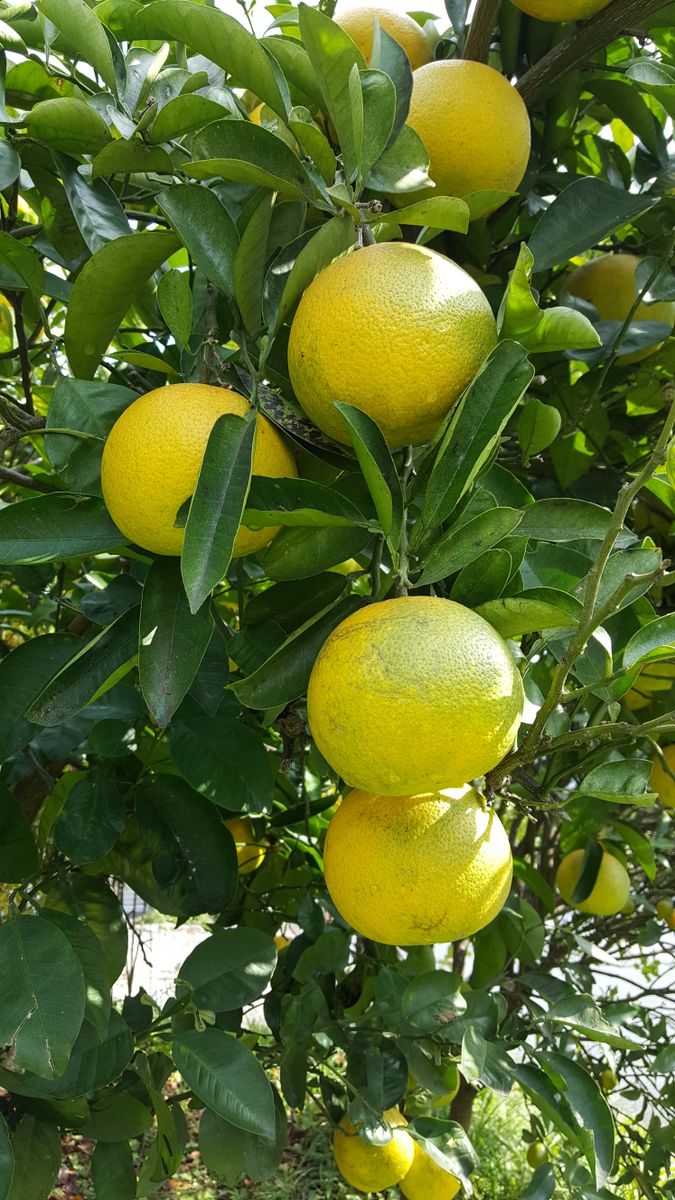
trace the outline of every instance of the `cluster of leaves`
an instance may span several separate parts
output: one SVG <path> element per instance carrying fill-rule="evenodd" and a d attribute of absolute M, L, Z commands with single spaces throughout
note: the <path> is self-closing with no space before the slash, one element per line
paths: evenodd
<path fill-rule="evenodd" d="M 473 1155 L 465 1129 L 475 1088 L 521 1089 L 531 1110 L 531 1138 L 559 1132 L 566 1148 L 555 1162 L 576 1197 L 611 1197 L 607 1179 L 637 1180 L 644 1196 L 663 1194 L 675 1109 L 670 999 L 640 975 L 620 998 L 601 999 L 631 959 L 655 972 L 661 934 L 654 902 L 673 891 L 671 822 L 649 790 L 650 758 L 675 729 L 668 670 L 675 655 L 675 618 L 668 610 L 675 495 L 662 464 L 674 417 L 672 355 L 658 322 L 601 322 L 593 311 L 559 303 L 570 258 L 599 245 L 636 249 L 645 259 L 637 284 L 647 300 L 673 299 L 666 124 L 674 109 L 675 77 L 660 61 L 673 46 L 668 9 L 647 18 L 531 104 L 535 147 L 526 179 L 489 220 L 470 221 L 472 201 L 433 196 L 392 211 L 386 197 L 424 186 L 428 165 L 424 146 L 405 123 L 413 77 L 403 51 L 380 30 L 369 67 L 346 35 L 319 9 L 276 5 L 272 31 L 258 40 L 233 18 L 197 0 L 42 0 L 1 5 L 0 34 L 7 48 L 0 112 L 1 435 L 0 569 L 2 582 L 0 877 L 8 887 L 0 936 L 0 1077 L 0 1198 L 47 1197 L 59 1159 L 59 1130 L 78 1130 L 97 1141 L 91 1168 L 99 1200 L 151 1195 L 182 1159 L 185 1098 L 203 1110 L 200 1138 L 206 1164 L 226 1181 L 272 1174 L 284 1149 L 288 1112 L 311 1099 L 334 1120 L 346 1107 L 373 1141 L 385 1137 L 380 1112 L 406 1097 L 415 1137 L 469 1189 Z M 326 900 L 320 850 L 339 784 L 308 738 L 304 697 L 313 660 L 327 635 L 349 612 L 397 587 L 467 603 L 515 643 L 529 703 L 521 744 L 486 782 L 511 836 L 517 880 L 504 912 L 441 970 L 427 950 L 405 953 L 356 940 Z M 498 311 L 500 342 L 432 445 L 392 456 L 377 426 L 357 409 L 343 406 L 353 448 L 337 447 L 310 425 L 294 401 L 285 365 L 289 322 L 302 292 L 318 271 L 352 246 L 404 235 L 466 264 Z M 246 393 L 294 442 L 300 480 L 251 479 L 251 424 L 233 419 L 215 427 L 187 515 L 183 559 L 157 559 L 125 543 L 100 499 L 101 446 L 115 419 L 139 394 L 176 379 L 221 381 Z M 173 996 L 161 1009 L 143 992 L 114 1007 L 110 989 L 124 968 L 128 934 L 118 884 L 177 921 L 206 915 L 211 934 L 180 966 Z M 560 912 L 552 886 L 559 855 L 587 846 L 582 893 L 592 890 L 601 842 L 631 867 L 637 909 L 607 922 Z M 508 76 L 523 78 L 547 55 L 557 28 L 526 19 L 505 2 L 490 53 Z M 222 817 L 248 813 L 269 847 L 262 868 L 239 878 L 234 843 Z M 239 521 L 284 528 L 259 559 L 229 563 Z M 468 6 L 453 0 L 438 57 L 460 52 Z M 620 1139 L 598 1078 L 606 1065 L 621 1076 Z M 536 1170 L 527 1200 L 548 1200 L 556 1185 L 552 1166 Z M 430 1105 L 448 1092 L 448 1064 L 458 1063 L 464 1081 L 450 1112 Z M 178 1069 L 187 1093 L 168 1103 L 164 1084 Z M 264 103 L 261 126 L 248 120 L 246 99 Z M 138 1178 L 130 1143 L 144 1135 Z M 634 367 L 621 361 L 643 348 L 654 352 Z M 264 995 L 264 1032 L 250 1016 Z M 278 954 L 279 929 L 292 939 Z"/>

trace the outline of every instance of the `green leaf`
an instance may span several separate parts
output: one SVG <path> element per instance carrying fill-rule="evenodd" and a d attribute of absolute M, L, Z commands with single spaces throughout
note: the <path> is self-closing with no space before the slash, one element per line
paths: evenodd
<path fill-rule="evenodd" d="M 411 1134 L 437 1166 L 463 1183 L 465 1191 L 470 1195 L 471 1184 L 469 1176 L 476 1166 L 476 1156 L 471 1143 L 462 1126 L 455 1122 L 427 1116 L 414 1118 L 409 1127 Z"/>
<path fill-rule="evenodd" d="M 320 109 L 322 99 L 318 82 L 307 52 L 296 38 L 272 35 L 260 38 L 258 42 L 280 67 L 293 92 L 297 103 L 310 105 L 313 111 Z"/>
<path fill-rule="evenodd" d="M 12 1144 L 4 1117 L 0 1116 L 0 1200 L 7 1200 L 14 1173 L 14 1154 Z"/>
<path fill-rule="evenodd" d="M 180 902 L 182 912 L 188 915 L 219 912 L 231 901 L 236 890 L 238 879 L 235 847 L 232 838 L 212 804 L 197 793 L 181 778 L 171 775 L 147 777 L 136 788 L 136 812 L 141 835 L 152 850 L 152 867 L 157 883 Z"/>
<path fill-rule="evenodd" d="M 407 55 L 400 44 L 384 29 L 378 19 L 375 27 L 371 57 L 371 67 L 384 73 L 391 79 L 395 89 L 396 105 L 394 122 L 389 141 L 394 141 L 404 124 L 408 115 L 413 84 L 413 73 Z"/>
<path fill-rule="evenodd" d="M 640 84 L 642 90 L 656 97 L 671 117 L 675 117 L 675 71 L 672 67 L 645 56 L 630 62 L 626 70 L 625 77 Z"/>
<path fill-rule="evenodd" d="M 331 185 L 335 179 L 337 164 L 336 157 L 328 140 L 318 124 L 313 119 L 310 110 L 302 105 L 292 109 L 289 118 L 288 126 L 307 155 L 311 158 L 318 169 L 325 183 Z"/>
<path fill-rule="evenodd" d="M 206 601 L 196 613 L 191 613 L 182 582 L 179 563 L 173 559 L 157 558 L 151 567 L 145 581 L 141 606 L 139 638 L 139 673 L 141 689 L 148 708 L 158 726 L 163 729 L 169 722 L 192 684 L 213 632 L 214 623 Z"/>
<path fill-rule="evenodd" d="M 317 231 L 303 247 L 295 259 L 287 277 L 273 324 L 275 331 L 290 318 L 303 293 L 318 273 L 356 244 L 357 236 L 354 224 L 349 216 L 341 215 L 332 218 L 319 227 Z"/>
<path fill-rule="evenodd" d="M 463 1035 L 460 1066 L 463 1076 L 470 1082 L 477 1083 L 481 1082 L 493 1090 L 506 1095 L 510 1092 L 514 1082 L 514 1064 L 507 1051 L 506 1043 L 488 1042 L 476 1029 L 469 1027 Z"/>
<path fill-rule="evenodd" d="M 4 232 L 0 232 L 0 262 L 9 267 L 18 277 L 18 284 L 20 289 L 22 281 L 38 302 L 41 298 L 44 291 L 45 281 L 44 269 L 39 257 L 34 250 L 23 242 Z"/>
<path fill-rule="evenodd" d="M 94 1149 L 91 1160 L 91 1171 L 97 1200 L 135 1200 L 137 1181 L 134 1169 L 132 1152 L 128 1142 L 98 1142 Z"/>
<path fill-rule="evenodd" d="M 251 410 L 245 418 L 230 413 L 219 417 L 211 430 L 189 510 L 181 559 L 182 576 L 192 613 L 198 611 L 214 587 L 224 576 L 230 563 L 236 535 L 240 525 L 249 489 L 256 424 L 256 415 Z"/>
<path fill-rule="evenodd" d="M 579 785 L 579 794 L 594 796 L 609 803 L 622 803 L 637 806 L 649 806 L 656 802 L 656 796 L 649 788 L 652 765 L 649 759 L 632 758 L 604 763 L 592 769 L 582 780 Z"/>
<path fill-rule="evenodd" d="M 153 1116 L 149 1107 L 143 1101 L 123 1090 L 117 1090 L 110 1092 L 105 1092 L 98 1098 L 91 1100 L 90 1115 L 82 1130 L 83 1136 L 103 1142 L 114 1142 L 140 1136 L 148 1131 L 152 1124 Z"/>
<path fill-rule="evenodd" d="M 315 659 L 325 640 L 339 623 L 365 603 L 362 597 L 352 596 L 331 606 L 302 626 L 260 667 L 245 679 L 230 686 L 240 702 L 250 708 L 259 709 L 282 707 L 305 693 Z"/>
<path fill-rule="evenodd" d="M 613 116 L 619 118 L 647 148 L 664 169 L 668 165 L 668 145 L 663 131 L 656 115 L 641 96 L 639 90 L 629 82 L 614 78 L 595 78 L 586 83 L 586 88 L 611 110 Z"/>
<path fill-rule="evenodd" d="M 406 986 L 401 999 L 401 1015 L 416 1028 L 428 1033 L 436 1033 L 445 1026 L 452 1022 L 457 1013 L 466 1009 L 466 1002 L 461 993 L 461 979 L 457 974 L 444 970 L 432 970 L 416 976 Z"/>
<path fill-rule="evenodd" d="M 31 826 L 11 792 L 7 788 L 0 786 L 0 880 L 5 883 L 15 883 L 34 874 L 39 867 L 40 859 Z"/>
<path fill-rule="evenodd" d="M 284 119 L 286 108 L 274 70 L 265 51 L 236 18 L 204 5 L 197 5 L 188 0 L 157 0 L 145 5 L 134 21 L 134 38 L 174 40 L 187 45 L 233 75 L 239 85 L 250 90 Z"/>
<path fill-rule="evenodd" d="M 278 1094 L 274 1091 L 275 1119 L 275 1134 L 271 1138 L 257 1136 L 241 1129 L 206 1108 L 202 1115 L 199 1128 L 199 1147 L 206 1168 L 233 1188 L 244 1176 L 255 1183 L 273 1176 L 278 1169 L 288 1135 L 288 1125 L 283 1104 Z"/>
<path fill-rule="evenodd" d="M 441 580 L 465 567 L 517 528 L 522 520 L 522 511 L 510 508 L 492 508 L 476 516 L 458 528 L 453 526 L 445 532 L 425 556 L 421 575 L 413 586 L 418 587 Z M 501 605 L 503 601 L 493 601 L 494 605 Z"/>
<path fill-rule="evenodd" d="M 162 275 L 158 284 L 156 294 L 157 303 L 161 314 L 176 342 L 182 349 L 186 348 L 191 334 L 193 321 L 193 300 L 188 273 L 173 269 Z"/>
<path fill-rule="evenodd" d="M 547 629 L 572 627 L 577 624 L 582 612 L 582 605 L 576 598 L 556 589 L 543 587 L 530 589 L 517 595 L 494 600 L 475 607 L 476 611 L 486 620 L 505 638 L 513 638 Z"/>
<path fill-rule="evenodd" d="M 116 784 L 100 769 L 90 768 L 86 775 L 76 783 L 70 792 L 54 828 L 55 846 L 76 865 L 95 862 L 103 858 L 115 843 L 124 826 L 125 814 L 125 801 Z"/>
<path fill-rule="evenodd" d="M 85 0 L 39 0 L 39 8 L 44 14 L 57 28 L 76 53 L 75 57 L 81 58 L 92 66 L 112 92 L 116 93 L 116 77 L 110 45 L 106 32 L 98 17 Z"/>
<path fill-rule="evenodd" d="M 515 267 L 510 276 L 500 309 L 498 324 L 501 336 L 518 342 L 530 353 L 596 348 L 601 345 L 601 339 L 588 318 L 575 308 L 555 307 L 542 310 L 531 287 L 531 278 L 535 260 L 531 250 L 525 244 L 521 244 L 519 256 Z"/>
<path fill-rule="evenodd" d="M 534 371 L 523 348 L 516 343 L 503 341 L 495 348 L 455 409 L 439 448 L 427 488 L 422 516 L 423 524 L 432 529 L 448 518 L 490 455 L 499 436 L 533 377 Z"/>
<path fill-rule="evenodd" d="M 3 564 L 52 562 L 75 557 L 83 557 L 112 549 L 125 541 L 113 523 L 100 499 L 54 493 L 9 504 L 0 511 L 0 560 Z"/>
<path fill-rule="evenodd" d="M 545 1052 L 539 1056 L 544 1069 L 558 1087 L 562 1084 L 561 1090 L 577 1122 L 581 1146 L 598 1187 L 602 1186 L 612 1171 L 614 1156 L 614 1124 L 609 1106 L 596 1082 L 587 1072 L 568 1057 L 555 1053 Z"/>
<path fill-rule="evenodd" d="M 8 187 L 16 181 L 20 174 L 21 168 L 21 160 L 17 152 L 12 145 L 4 139 L 0 141 L 0 191 L 4 191 Z"/>
<path fill-rule="evenodd" d="M 362 528 L 325 527 L 321 528 L 303 528 L 283 530 L 263 553 L 257 557 L 269 577 L 275 580 L 298 580 L 317 575 L 331 567 L 340 563 L 360 552 L 372 537 L 372 533 Z"/>
<path fill-rule="evenodd" d="M 396 551 L 400 541 L 403 519 L 403 494 L 393 458 L 383 434 L 375 421 L 364 412 L 351 405 L 336 400 L 335 404 L 346 422 L 353 447 L 373 501 L 381 527 L 391 547 Z"/>
<path fill-rule="evenodd" d="M 97 937 L 102 946 L 108 969 L 111 985 L 119 976 L 126 962 L 127 948 L 127 927 L 119 899 L 103 879 L 71 871 L 54 881 L 45 889 L 44 902 L 47 907 L 73 915 L 84 921 Z M 93 1086 L 84 1090 L 93 1090 Z"/>
<path fill-rule="evenodd" d="M 393 81 L 381 70 L 368 69 L 360 73 L 360 80 L 363 102 L 363 132 L 359 151 L 358 166 L 360 175 L 365 177 L 380 158 L 389 143 L 393 131 L 396 111 L 396 93 Z"/>
<path fill-rule="evenodd" d="M 573 1029 L 585 1038 L 606 1044 L 618 1049 L 638 1050 L 643 1049 L 644 1043 L 623 1035 L 618 1028 L 606 1020 L 590 994 L 577 994 L 557 1001 L 549 1008 L 545 1019 L 548 1023 L 561 1025 Z"/>
<path fill-rule="evenodd" d="M 66 937 L 80 962 L 83 971 L 86 991 L 85 1015 L 84 1020 L 89 1023 L 96 1032 L 100 1042 L 104 1042 L 107 1036 L 111 1017 L 111 999 L 109 974 L 101 943 L 93 931 L 83 921 L 71 915 L 42 906 L 41 913 L 42 918 L 54 924 Z"/>
<path fill-rule="evenodd" d="M 402 194 L 428 187 L 430 194 L 432 190 L 428 173 L 429 165 L 429 157 L 421 138 L 409 125 L 404 124 L 395 140 L 388 148 L 371 170 L 365 182 L 367 187 L 386 194 Z"/>
<path fill-rule="evenodd" d="M 511 577 L 513 562 L 510 552 L 500 546 L 487 551 L 460 571 L 453 584 L 450 594 L 451 599 L 466 606 L 477 608 L 481 605 L 498 598 Z"/>
<path fill-rule="evenodd" d="M 623 667 L 627 668 L 650 659 L 655 659 L 672 656 L 675 645 L 675 613 L 671 613 L 651 621 L 636 631 L 630 639 L 624 651 L 623 658 Z"/>
<path fill-rule="evenodd" d="M 194 138 L 192 147 L 193 159 L 182 166 L 183 172 L 197 179 L 206 180 L 218 177 L 231 181 L 270 188 L 285 198 L 316 199 L 316 190 L 304 165 L 288 144 L 270 130 L 247 121 L 227 119 L 210 125 Z"/>
<path fill-rule="evenodd" d="M 264 812 L 272 806 L 273 782 L 269 755 L 258 732 L 223 710 L 210 718 L 193 705 L 181 710 L 171 725 L 169 740 L 173 761 L 192 787 L 215 804 L 231 812 Z"/>
<path fill-rule="evenodd" d="M 182 240 L 195 264 L 208 280 L 230 296 L 233 290 L 233 264 L 239 241 L 236 227 L 228 211 L 213 191 L 196 184 L 178 184 L 159 192 L 158 203 Z"/>
<path fill-rule="evenodd" d="M 274 200 L 273 194 L 266 194 L 263 198 L 248 222 L 235 256 L 233 272 L 234 296 L 242 318 L 246 332 L 254 338 L 260 333 L 263 323 L 263 298 L 269 234 Z"/>
<path fill-rule="evenodd" d="M 249 527 L 262 528 L 270 526 L 323 526 L 346 527 L 357 525 L 372 529 L 372 523 L 352 501 L 335 490 L 311 480 L 260 476 L 253 475 L 241 523 Z"/>
<path fill-rule="evenodd" d="M 558 497 L 536 501 L 523 510 L 523 517 L 519 529 L 519 536 L 525 536 L 548 542 L 559 542 L 576 541 L 580 539 L 602 540 L 611 524 L 612 514 L 609 510 L 587 501 Z M 617 539 L 617 545 L 626 545 L 635 539 L 633 535 L 624 530 Z"/>
<path fill-rule="evenodd" d="M 357 98 L 350 84 L 351 72 L 355 67 L 357 71 L 364 70 L 366 65 L 361 54 L 349 36 L 323 12 L 301 3 L 299 10 L 299 23 L 302 42 L 308 54 L 319 85 L 325 110 L 332 120 L 343 154 L 347 179 L 351 178 L 357 170 L 362 123 L 362 106 L 360 83 Z"/>
<path fill-rule="evenodd" d="M 596 884 L 603 857 L 603 849 L 595 839 L 590 839 L 586 845 L 579 875 L 571 897 L 571 904 L 577 904 L 586 900 L 591 894 Z"/>
<path fill-rule="evenodd" d="M 260 1064 L 248 1048 L 227 1033 L 211 1028 L 203 1032 L 191 1031 L 182 1034 L 174 1043 L 174 1058 L 176 1066 L 187 1084 L 207 1107 L 238 1128 L 258 1136 L 273 1138 L 275 1134 L 275 1106 L 271 1086 Z"/>
<path fill-rule="evenodd" d="M 28 719 L 40 725 L 55 726 L 75 715 L 93 699 L 115 684 L 133 666 L 138 650 L 138 610 L 134 608 L 124 613 L 119 619 L 89 640 L 50 681 L 35 700 L 26 714 Z"/>
<path fill-rule="evenodd" d="M 47 415 L 45 435 L 45 450 L 53 467 L 58 471 L 67 490 L 90 495 L 101 495 L 101 458 L 105 439 L 120 415 L 137 397 L 137 393 L 121 385 L 96 381 L 84 381 L 61 377 L 55 385 Z M 52 429 L 68 429 L 88 435 L 83 437 L 51 433 Z"/>
<path fill-rule="evenodd" d="M 58 1127 L 29 1114 L 23 1117 L 15 1133 L 13 1143 L 15 1166 L 14 1174 L 7 1200 L 47 1200 L 55 1183 L 61 1159 L 61 1137 Z"/>
<path fill-rule="evenodd" d="M 239 927 L 215 932 L 192 951 L 179 969 L 178 978 L 190 986 L 193 992 L 192 1000 L 197 1008 L 218 1012 L 231 1011 L 250 1004 L 263 994 L 276 967 L 277 955 L 274 940 L 267 934 L 254 928 Z"/>
<path fill-rule="evenodd" d="M 186 93 L 179 95 L 168 101 L 158 112 L 150 128 L 148 136 L 150 142 L 154 144 L 163 143 L 197 130 L 214 121 L 222 119 L 226 114 L 224 107 L 215 100 L 202 95 Z"/>
<path fill-rule="evenodd" d="M 518 421 L 518 439 L 525 459 L 538 454 L 553 442 L 560 431 L 562 420 L 559 412 L 556 408 L 541 401 L 536 398 L 530 398 L 523 407 Z"/>
<path fill-rule="evenodd" d="M 30 137 L 45 143 L 50 149 L 78 157 L 96 153 L 111 141 L 111 135 L 102 117 L 92 105 L 81 99 L 65 96 L 57 99 L 49 99 L 39 102 L 26 114 L 25 121 Z"/>
<path fill-rule="evenodd" d="M 409 1071 L 405 1056 L 392 1038 L 364 1030 L 356 1033 L 349 1045 L 348 1056 L 347 1081 L 357 1090 L 360 1100 L 380 1111 L 386 1110 L 400 1101 L 405 1093 L 408 1082 Z M 318 940 L 304 951 L 300 961 L 310 955 L 323 939 L 336 940 L 335 930 L 322 934 Z M 347 942 L 346 959 L 349 954 L 349 946 Z"/>
<path fill-rule="evenodd" d="M 64 1071 L 83 1020 L 85 1005 L 84 977 L 80 963 L 65 936 L 54 926 L 38 917 L 22 916 L 5 921 L 0 927 L 0 1042 L 5 1046 L 15 1043 L 14 1065 L 50 1080 Z"/>
<path fill-rule="evenodd" d="M 408 206 L 385 213 L 375 214 L 365 213 L 366 218 L 371 224 L 424 226 L 437 230 L 447 230 L 460 233 L 466 233 L 469 226 L 469 210 L 464 200 L 454 197 L 430 195 L 428 199 L 421 200 Z"/>
<path fill-rule="evenodd" d="M 556 1189 L 556 1182 L 553 1169 L 549 1163 L 543 1163 L 534 1171 L 529 1184 L 525 1191 L 521 1193 L 520 1200 L 552 1200 Z"/>
<path fill-rule="evenodd" d="M 135 137 L 127 140 L 121 138 L 108 143 L 96 155 L 92 164 L 92 179 L 97 180 L 102 176 L 150 173 L 174 175 L 176 170 L 167 151 L 161 147 L 147 145 L 142 139 Z"/>
<path fill-rule="evenodd" d="M 65 328 L 65 348 L 73 373 L 80 378 L 90 379 L 128 310 L 151 274 L 176 250 L 178 243 L 174 233 L 146 231 L 116 239 L 98 250 L 84 266 L 75 280 L 67 313 Z"/>
<path fill-rule="evenodd" d="M 657 197 L 645 193 L 637 195 L 613 186 L 599 178 L 587 176 L 568 184 L 539 219 L 529 240 L 529 248 L 534 257 L 536 272 L 542 271 L 572 258 L 580 252 L 601 241 L 616 228 L 647 211 L 657 202 Z"/>

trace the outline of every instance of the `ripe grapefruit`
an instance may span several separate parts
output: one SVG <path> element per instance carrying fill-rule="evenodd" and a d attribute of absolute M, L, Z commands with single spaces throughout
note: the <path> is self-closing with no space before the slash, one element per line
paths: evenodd
<path fill-rule="evenodd" d="M 461 268 L 438 253 L 416 245 L 391 242 L 364 247 L 339 258 L 319 274 L 304 293 L 292 323 L 288 353 L 289 375 L 299 402 L 312 421 L 326 434 L 345 444 L 350 444 L 349 430 L 333 403 L 341 400 L 362 409 L 377 422 L 392 448 L 429 439 L 496 344 L 496 326 L 489 304 L 477 283 Z"/>
<path fill-rule="evenodd" d="M 562 860 L 558 868 L 556 879 L 558 890 L 565 901 L 581 912 L 602 916 L 613 915 L 621 911 L 628 901 L 630 894 L 630 879 L 624 866 L 615 856 L 607 852 L 603 852 L 600 868 L 593 888 L 589 896 L 584 900 L 572 905 L 572 897 L 581 873 L 584 856 L 584 851 L 580 849 L 567 854 Z"/>
<path fill-rule="evenodd" d="M 424 31 L 416 21 L 405 13 L 381 4 L 358 4 L 341 7 L 335 15 L 335 21 L 353 40 L 369 66 L 372 53 L 375 21 L 379 21 L 381 28 L 393 38 L 405 51 L 413 70 L 430 61 L 432 52 L 430 43 Z"/>
<path fill-rule="evenodd" d="M 587 300 L 595 306 L 602 320 L 624 322 L 636 300 L 638 292 L 635 280 L 636 272 L 641 260 L 638 256 L 626 253 L 602 255 L 575 269 L 564 281 L 564 286 L 570 294 Z M 640 303 L 632 319 L 645 322 L 654 321 L 672 326 L 675 321 L 675 302 L 663 301 L 650 304 Z M 654 353 L 664 343 L 660 343 L 621 357 L 620 361 L 626 364 L 637 362 Z"/>
<path fill-rule="evenodd" d="M 392 1139 L 381 1146 L 371 1143 L 360 1136 L 355 1126 L 344 1116 L 334 1133 L 333 1150 L 336 1163 L 345 1180 L 353 1187 L 362 1192 L 379 1192 L 396 1184 L 406 1175 L 413 1161 L 414 1143 L 406 1129 L 407 1121 L 396 1108 L 385 1111 L 384 1116 L 392 1128 Z"/>
<path fill-rule="evenodd" d="M 224 821 L 225 826 L 230 832 L 235 842 L 239 874 L 247 874 L 252 872 L 260 866 L 264 860 L 267 844 L 256 837 L 250 819 L 246 817 L 234 817 Z"/>
<path fill-rule="evenodd" d="M 497 815 L 486 809 L 475 791 L 470 789 L 392 798 L 354 790 L 345 797 L 330 823 L 324 849 L 324 872 L 329 893 L 340 914 L 363 936 L 383 944 L 407 946 L 457 941 L 486 926 L 501 911 L 509 892 L 512 876 L 512 857 L 508 837 Z"/>
<path fill-rule="evenodd" d="M 211 429 L 221 414 L 232 413 L 242 417 L 250 410 L 246 399 L 230 389 L 188 382 L 159 388 L 137 398 L 118 418 L 106 441 L 102 462 L 102 488 L 104 500 L 112 518 L 125 537 L 147 550 L 164 555 L 180 555 L 185 529 L 175 527 L 176 515 L 194 490 Z M 253 463 L 254 474 L 266 476 L 296 476 L 293 456 L 281 436 L 266 418 L 259 414 L 257 418 L 256 441 Z M 241 527 L 235 540 L 234 555 L 241 556 L 255 552 L 268 544 L 278 529 L 251 530 Z"/>
<path fill-rule="evenodd" d="M 654 756 L 650 778 L 650 789 L 658 794 L 660 802 L 667 808 L 675 810 L 675 780 L 670 777 L 665 770 L 659 757 Z M 663 752 L 670 769 L 675 773 L 675 743 L 663 746 Z"/>
<path fill-rule="evenodd" d="M 521 678 L 505 642 L 480 615 L 452 601 L 433 597 L 403 597 L 367 606 L 345 619 L 326 640 L 315 662 L 308 687 L 308 713 L 310 729 L 318 747 L 333 769 L 350 785 L 378 795 L 407 796 L 442 788 L 461 786 L 494 767 L 513 745 L 522 715 L 524 696 Z"/>
<path fill-rule="evenodd" d="M 399 1186 L 403 1196 L 408 1200 L 454 1200 L 461 1187 L 460 1181 L 453 1175 L 443 1170 L 425 1151 L 419 1143 L 415 1142 L 415 1146 L 413 1163 L 408 1173 L 401 1182 Z"/>
<path fill-rule="evenodd" d="M 513 0 L 514 5 L 522 11 L 543 21 L 554 22 L 578 20 L 583 20 L 607 7 L 611 0 Z"/>

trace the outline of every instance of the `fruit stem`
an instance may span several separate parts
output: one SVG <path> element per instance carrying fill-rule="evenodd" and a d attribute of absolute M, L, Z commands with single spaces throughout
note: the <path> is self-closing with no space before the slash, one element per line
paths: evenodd
<path fill-rule="evenodd" d="M 401 485 L 404 507 L 399 550 L 398 567 L 395 585 L 395 596 L 407 596 L 410 584 L 408 572 L 409 564 L 408 515 L 409 487 L 413 471 L 413 448 L 410 444 L 406 449 L 401 478 Z"/>
<path fill-rule="evenodd" d="M 477 0 L 475 11 L 465 40 L 462 59 L 484 62 L 488 56 L 493 32 L 497 21 L 500 5 L 500 0 Z"/>

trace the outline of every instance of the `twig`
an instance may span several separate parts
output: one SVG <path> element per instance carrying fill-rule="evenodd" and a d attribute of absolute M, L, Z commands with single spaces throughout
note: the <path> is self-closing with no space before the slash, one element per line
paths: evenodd
<path fill-rule="evenodd" d="M 22 383 L 25 400 L 25 406 L 30 413 L 34 414 L 34 407 L 32 393 L 31 365 L 29 354 L 29 347 L 25 329 L 23 314 L 23 303 L 24 299 L 22 294 L 14 292 L 15 293 L 6 293 L 11 302 L 15 313 L 15 323 L 21 372 Z"/>
<path fill-rule="evenodd" d="M 617 0 L 583 23 L 580 29 L 556 45 L 525 73 L 517 84 L 517 88 L 526 104 L 529 108 L 544 95 L 552 85 L 571 70 L 587 60 L 594 52 L 614 41 L 622 32 L 631 29 L 635 23 L 663 6 L 663 0 Z"/>
<path fill-rule="evenodd" d="M 488 56 L 493 32 L 497 21 L 500 5 L 500 0 L 478 0 L 464 46 L 462 58 L 484 63 Z"/>
<path fill-rule="evenodd" d="M 51 493 L 57 490 L 50 485 L 14 469 L 8 467 L 0 466 L 0 479 L 1 479 L 25 488 L 43 493 Z"/>

